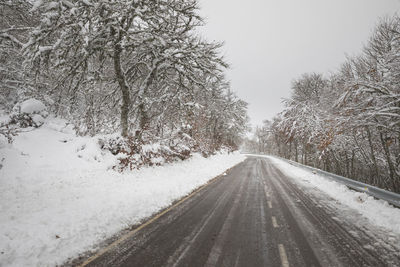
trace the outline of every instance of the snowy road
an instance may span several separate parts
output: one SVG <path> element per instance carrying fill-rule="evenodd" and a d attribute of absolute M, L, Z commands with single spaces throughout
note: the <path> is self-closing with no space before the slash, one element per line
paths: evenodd
<path fill-rule="evenodd" d="M 83 265 L 88 266 L 399 266 L 400 258 L 392 244 L 387 243 L 383 234 L 373 234 L 375 229 L 368 229 L 346 220 L 340 210 L 324 203 L 282 173 L 280 169 L 267 158 L 249 157 L 247 160 L 230 170 L 225 176 L 217 179 L 209 185 L 133 234 L 125 236 L 125 240 L 87 260 Z"/>

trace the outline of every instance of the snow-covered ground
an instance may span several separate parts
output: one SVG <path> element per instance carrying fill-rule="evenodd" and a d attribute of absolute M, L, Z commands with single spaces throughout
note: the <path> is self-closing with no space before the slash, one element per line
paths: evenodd
<path fill-rule="evenodd" d="M 237 163 L 243 161 L 245 157 L 239 154 L 219 154 L 206 159 L 197 155 L 188 160 L 159 167 L 150 167 L 130 172 L 118 173 L 110 168 L 116 164 L 116 157 L 100 149 L 95 138 L 76 137 L 65 121 L 48 117 L 42 127 L 19 134 L 12 144 L 7 144 L 5 139 L 0 139 L 0 266 L 53 266 L 94 247 L 98 243 L 130 225 L 136 224 L 180 198 Z"/>
<path fill-rule="evenodd" d="M 372 224 L 386 229 L 388 232 L 398 236 L 400 235 L 400 209 L 390 205 L 385 201 L 381 200 L 377 200 L 365 193 L 356 192 L 347 188 L 345 185 L 338 183 L 320 175 L 314 174 L 312 171 L 300 168 L 292 165 L 287 162 L 272 156 L 260 156 L 268 158 L 283 172 L 297 182 L 306 187 L 316 189 L 314 192 L 322 191 L 335 200 L 342 204 L 347 206 L 352 209 L 357 211 Z"/>

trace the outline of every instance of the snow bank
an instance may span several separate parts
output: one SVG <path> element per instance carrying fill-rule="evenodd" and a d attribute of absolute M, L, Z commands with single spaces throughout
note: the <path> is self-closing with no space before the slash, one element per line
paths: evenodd
<path fill-rule="evenodd" d="M 384 228 L 396 234 L 400 234 L 400 209 L 394 207 L 390 205 L 385 201 L 381 200 L 377 200 L 365 193 L 356 192 L 347 188 L 346 186 L 319 175 L 315 174 L 311 171 L 294 166 L 280 159 L 270 156 L 265 156 L 275 163 L 280 170 L 297 182 L 304 186 L 315 188 L 324 192 L 332 198 L 349 207 L 356 210 L 373 224 Z"/>
<path fill-rule="evenodd" d="M 20 111 L 21 113 L 32 114 L 36 114 L 46 110 L 46 108 L 44 104 L 40 101 L 33 98 L 23 101 L 20 106 Z"/>
<path fill-rule="evenodd" d="M 144 168 L 138 171 L 118 173 L 110 169 L 116 162 L 116 157 L 107 152 L 100 150 L 95 138 L 75 137 L 70 126 L 63 120 L 47 119 L 42 128 L 19 134 L 11 145 L 3 146 L 0 151 L 0 266 L 53 266 L 94 247 L 98 243 L 130 225 L 137 224 L 143 219 L 166 207 L 176 200 L 244 159 L 240 154 L 221 154 L 205 159 L 198 155 L 188 160 L 160 167 Z"/>

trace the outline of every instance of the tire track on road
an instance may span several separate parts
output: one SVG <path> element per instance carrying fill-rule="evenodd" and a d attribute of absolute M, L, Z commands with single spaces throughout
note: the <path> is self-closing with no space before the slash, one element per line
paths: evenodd
<path fill-rule="evenodd" d="M 284 189 L 298 199 L 297 206 L 303 208 L 307 217 L 312 223 L 321 233 L 324 238 L 330 245 L 334 247 L 339 258 L 343 261 L 345 265 L 358 266 L 389 266 L 385 261 L 381 259 L 380 255 L 373 251 L 367 251 L 364 247 L 365 243 L 351 235 L 347 229 L 334 219 L 334 217 L 316 203 L 307 195 L 290 181 L 288 177 L 281 172 L 276 166 L 269 164 L 269 167 L 274 177 L 281 177 L 281 179 L 274 179 L 275 183 L 279 183 Z M 356 231 L 361 231 L 354 225 L 353 230 Z"/>

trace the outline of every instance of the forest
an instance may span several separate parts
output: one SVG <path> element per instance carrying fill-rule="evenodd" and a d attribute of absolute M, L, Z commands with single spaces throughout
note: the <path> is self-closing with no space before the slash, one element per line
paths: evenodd
<path fill-rule="evenodd" d="M 348 56 L 345 62 L 334 72 L 329 74 L 313 73 L 306 73 L 293 80 L 291 86 L 291 97 L 284 100 L 284 109 L 271 120 L 265 120 L 262 126 L 257 128 L 254 139 L 246 141 L 247 148 L 256 152 L 276 155 L 360 181 L 399 193 L 400 189 L 400 30 L 400 17 L 396 15 L 381 19 L 361 52 L 356 56 Z"/>
<path fill-rule="evenodd" d="M 120 161 L 124 168 L 145 164 L 152 164 L 151 157 L 160 155 L 168 160 L 187 158 L 193 152 L 199 152 L 206 156 L 222 149 L 236 150 L 248 128 L 247 103 L 236 96 L 225 76 L 225 71 L 229 66 L 221 54 L 222 43 L 208 41 L 199 34 L 198 28 L 205 24 L 198 14 L 198 0 L 139 0 L 101 0 L 97 1 L 81 0 L 41 0 L 37 1 L 17 0 L 0 0 L 0 91 L 0 112 L 10 117 L 0 123 L 0 134 L 10 142 L 25 127 L 40 127 L 42 120 L 21 111 L 21 102 L 31 99 L 38 100 L 46 106 L 48 113 L 69 120 L 78 135 L 87 136 L 105 135 L 101 144 L 104 149 L 108 149 L 114 154 L 125 153 L 126 157 Z M 143 149 L 145 145 L 153 147 L 152 152 L 139 160 L 136 156 L 147 154 Z"/>

